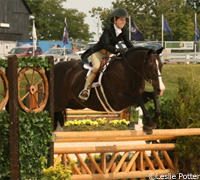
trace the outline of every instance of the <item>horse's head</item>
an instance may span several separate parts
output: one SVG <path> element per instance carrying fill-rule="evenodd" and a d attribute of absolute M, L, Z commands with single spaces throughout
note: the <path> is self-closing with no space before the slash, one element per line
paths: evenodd
<path fill-rule="evenodd" d="M 161 48 L 156 51 L 152 50 L 153 49 L 148 50 L 145 60 L 144 65 L 144 73 L 145 79 L 149 81 L 152 85 L 156 94 L 161 95 L 162 95 L 165 89 L 165 86 L 162 80 L 161 72 L 163 64 L 162 63 L 160 59 L 159 54 L 162 52 L 163 48 Z"/>

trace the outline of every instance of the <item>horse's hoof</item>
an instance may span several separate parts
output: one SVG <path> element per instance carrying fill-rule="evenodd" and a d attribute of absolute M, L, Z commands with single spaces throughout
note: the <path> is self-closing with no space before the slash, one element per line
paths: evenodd
<path fill-rule="evenodd" d="M 152 128 L 152 127 L 147 126 L 143 126 L 143 130 L 147 135 L 151 135 L 153 133 Z"/>

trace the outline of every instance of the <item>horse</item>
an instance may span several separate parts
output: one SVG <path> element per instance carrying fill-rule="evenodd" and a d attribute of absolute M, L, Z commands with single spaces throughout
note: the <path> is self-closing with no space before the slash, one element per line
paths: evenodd
<path fill-rule="evenodd" d="M 79 109 L 89 108 L 98 111 L 105 111 L 105 107 L 102 103 L 103 101 L 104 105 L 107 101 L 113 111 L 120 111 L 130 106 L 140 106 L 143 112 L 143 115 L 145 122 L 142 130 L 148 134 L 152 134 L 152 129 L 156 128 L 156 124 L 161 113 L 158 96 L 163 94 L 165 87 L 162 81 L 161 71 L 163 65 L 160 59 L 159 54 L 162 52 L 163 48 L 156 50 L 141 47 L 130 49 L 121 57 L 112 57 L 110 63 L 103 74 L 101 82 L 104 91 L 106 99 L 104 97 L 101 103 L 97 96 L 97 92 L 99 92 L 99 96 L 103 98 L 99 87 L 97 87 L 97 91 L 92 88 L 89 99 L 86 102 L 78 98 L 79 92 L 83 89 L 87 72 L 87 70 L 83 68 L 83 64 L 80 60 L 76 60 L 61 62 L 55 65 L 54 70 L 54 91 L 55 113 L 54 130 L 59 123 L 63 128 L 64 124 L 64 118 L 63 116 L 66 108 Z M 144 104 L 150 100 L 154 100 L 155 110 L 154 117 L 151 118 Z M 149 82 L 153 87 L 153 92 L 149 92 L 145 91 L 145 81 Z"/>

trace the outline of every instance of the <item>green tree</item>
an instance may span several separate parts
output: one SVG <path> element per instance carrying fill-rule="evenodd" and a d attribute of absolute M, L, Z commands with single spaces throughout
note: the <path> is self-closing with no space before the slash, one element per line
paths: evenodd
<path fill-rule="evenodd" d="M 163 13 L 172 31 L 173 40 L 179 41 L 180 40 L 190 41 L 194 39 L 194 11 L 191 6 L 190 6 L 183 0 L 150 0 L 152 1 L 146 0 L 117 0 L 111 4 L 113 4 L 113 8 L 112 10 L 106 10 L 106 15 L 109 17 L 110 14 L 114 8 L 118 7 L 122 7 L 126 9 L 128 13 L 132 18 L 143 34 L 143 40 L 161 40 L 161 36 L 162 20 L 161 18 Z M 108 23 L 108 19 L 109 18 L 105 18 L 105 10 L 100 8 L 96 8 L 91 12 L 93 16 L 100 16 L 104 24 Z M 164 32 L 164 39 L 169 40 L 166 32 Z"/>
<path fill-rule="evenodd" d="M 67 18 L 68 30 L 70 40 L 71 39 L 80 40 L 88 40 L 92 38 L 92 34 L 89 33 L 89 25 L 84 23 L 84 19 L 86 16 L 85 14 L 77 11 L 78 10 L 72 9 L 67 9 L 63 8 L 62 3 L 66 1 L 67 0 L 27 0 L 27 4 L 28 4 L 32 12 L 32 14 L 35 18 L 35 24 L 37 29 L 37 33 L 38 39 L 43 40 L 62 40 L 63 31 L 64 27 L 64 19 Z M 30 20 L 30 32 L 32 29 L 32 20 Z"/>
<path fill-rule="evenodd" d="M 200 11 L 200 1 L 198 0 L 187 0 L 187 3 L 192 6 L 192 8 L 198 11 L 199 13 Z"/>

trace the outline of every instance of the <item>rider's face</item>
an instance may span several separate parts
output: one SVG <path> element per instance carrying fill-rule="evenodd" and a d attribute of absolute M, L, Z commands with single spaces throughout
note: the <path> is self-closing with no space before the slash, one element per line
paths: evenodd
<path fill-rule="evenodd" d="M 121 17 L 116 20 L 115 21 L 115 25 L 120 29 L 121 29 L 125 26 L 126 22 L 126 18 L 125 17 Z"/>

